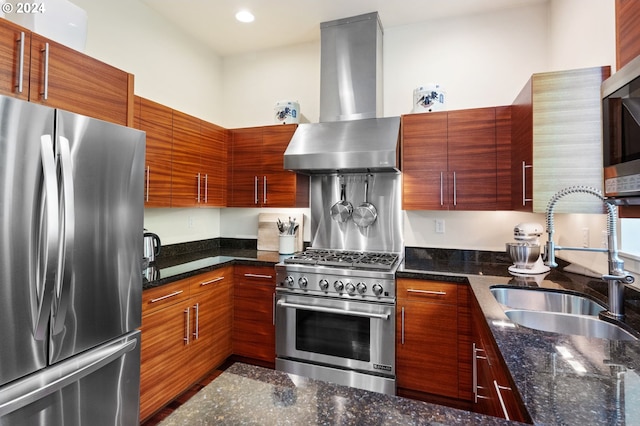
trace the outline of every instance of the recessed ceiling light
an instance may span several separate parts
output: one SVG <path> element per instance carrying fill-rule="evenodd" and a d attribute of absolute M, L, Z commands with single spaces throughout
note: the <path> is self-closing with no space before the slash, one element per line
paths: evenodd
<path fill-rule="evenodd" d="M 235 16 L 237 20 L 244 23 L 248 23 L 253 22 L 255 18 L 253 14 L 250 12 L 246 10 L 240 10 Z"/>

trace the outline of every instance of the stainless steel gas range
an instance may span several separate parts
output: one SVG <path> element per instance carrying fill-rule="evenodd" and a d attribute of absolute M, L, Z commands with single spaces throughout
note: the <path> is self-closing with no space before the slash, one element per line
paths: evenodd
<path fill-rule="evenodd" d="M 276 315 L 276 369 L 341 384 L 389 394 L 395 394 L 395 271 L 400 260 L 400 253 L 311 249 L 287 259 L 276 267 L 277 276 Z"/>
<path fill-rule="evenodd" d="M 396 298 L 395 273 L 401 260 L 403 248 L 400 194 L 400 175 L 396 173 L 353 173 L 311 175 L 311 214 L 312 248 L 294 255 L 277 265 L 276 314 L 276 369 L 283 371 L 341 384 L 389 394 L 395 394 L 395 360 Z M 340 222 L 330 215 L 331 206 L 342 197 L 357 206 L 368 189 L 368 201 L 377 207 L 378 215 L 374 223 L 364 229 L 352 220 Z"/>

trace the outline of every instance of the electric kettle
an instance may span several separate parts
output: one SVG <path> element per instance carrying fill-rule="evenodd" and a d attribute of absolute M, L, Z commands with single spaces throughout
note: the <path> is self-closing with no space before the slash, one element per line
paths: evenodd
<path fill-rule="evenodd" d="M 152 264 L 160 253 L 161 243 L 159 236 L 155 233 L 149 232 L 145 229 L 143 234 L 144 242 L 143 241 L 144 252 L 143 257 L 148 260 L 148 264 Z"/>

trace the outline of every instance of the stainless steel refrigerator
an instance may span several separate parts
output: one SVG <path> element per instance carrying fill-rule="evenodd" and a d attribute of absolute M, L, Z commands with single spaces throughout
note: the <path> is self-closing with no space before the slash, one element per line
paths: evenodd
<path fill-rule="evenodd" d="M 140 339 L 137 329 L 141 322 L 143 200 L 145 133 L 133 129 L 7 97 L 0 97 L 0 425 L 138 425 L 139 405 Z"/>

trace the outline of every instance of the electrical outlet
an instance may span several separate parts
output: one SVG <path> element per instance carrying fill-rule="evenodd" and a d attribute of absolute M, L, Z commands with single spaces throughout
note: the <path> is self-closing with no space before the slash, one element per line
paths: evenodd
<path fill-rule="evenodd" d="M 586 248 L 589 247 L 589 228 L 582 228 L 582 247 Z"/>
<path fill-rule="evenodd" d="M 444 219 L 435 219 L 435 233 L 444 234 L 445 232 L 445 223 Z"/>

